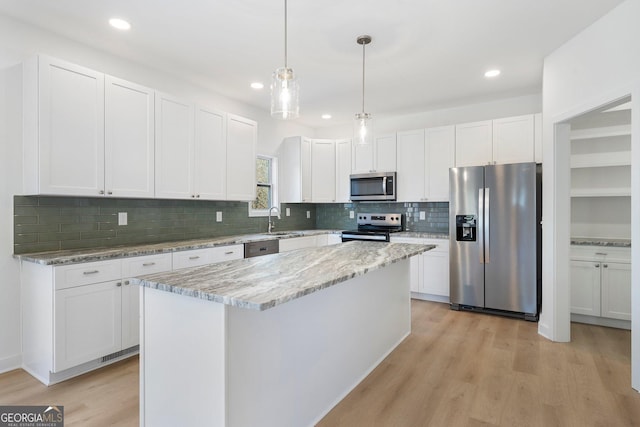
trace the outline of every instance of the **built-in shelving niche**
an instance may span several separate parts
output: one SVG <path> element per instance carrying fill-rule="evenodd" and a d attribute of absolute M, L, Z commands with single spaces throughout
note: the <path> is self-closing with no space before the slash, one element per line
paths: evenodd
<path fill-rule="evenodd" d="M 571 233 L 573 237 L 614 238 L 630 239 L 631 206 L 631 112 L 624 103 L 608 109 L 603 108 L 571 121 Z"/>

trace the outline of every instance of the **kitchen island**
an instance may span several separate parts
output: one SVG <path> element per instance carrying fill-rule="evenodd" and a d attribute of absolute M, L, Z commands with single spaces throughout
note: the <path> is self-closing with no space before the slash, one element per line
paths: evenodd
<path fill-rule="evenodd" d="M 390 353 L 410 332 L 409 258 L 430 249 L 427 245 L 367 242 L 351 242 L 339 245 L 301 250 L 140 277 L 133 280 L 142 286 L 141 311 L 141 425 L 276 426 L 304 426 L 316 423 Z"/>

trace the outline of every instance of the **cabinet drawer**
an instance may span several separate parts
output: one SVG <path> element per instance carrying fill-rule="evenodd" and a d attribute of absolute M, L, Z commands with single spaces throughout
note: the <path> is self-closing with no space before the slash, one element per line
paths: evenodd
<path fill-rule="evenodd" d="M 172 256 L 169 252 L 165 254 L 163 254 L 126 258 L 122 260 L 122 273 L 123 277 L 133 277 L 148 274 L 171 271 L 172 267 Z"/>
<path fill-rule="evenodd" d="M 102 261 L 61 266 L 54 268 L 54 273 L 55 289 L 59 290 L 89 284 L 103 282 L 111 280 L 116 280 L 121 278 L 121 259 L 116 260 Z"/>
<path fill-rule="evenodd" d="M 186 251 L 176 252 L 172 254 L 173 258 L 173 270 L 177 269 L 200 266 L 205 265 L 209 263 L 210 255 L 209 257 L 210 248 L 203 249 L 191 250 Z"/>
<path fill-rule="evenodd" d="M 240 244 L 241 245 L 236 245 L 217 247 L 209 249 L 210 259 L 210 263 L 215 263 L 244 258 L 244 245 Z"/>
<path fill-rule="evenodd" d="M 224 246 L 177 252 L 173 253 L 173 270 L 177 269 L 201 266 L 208 264 L 220 262 L 232 259 L 239 259 L 244 257 L 244 245 L 230 245 L 228 246 Z"/>

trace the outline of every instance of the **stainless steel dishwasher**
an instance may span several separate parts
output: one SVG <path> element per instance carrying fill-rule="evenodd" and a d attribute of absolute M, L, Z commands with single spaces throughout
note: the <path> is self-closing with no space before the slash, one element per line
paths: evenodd
<path fill-rule="evenodd" d="M 268 240 L 245 243 L 244 246 L 244 257 L 247 258 L 265 255 L 279 253 L 279 239 L 274 239 L 272 240 Z"/>

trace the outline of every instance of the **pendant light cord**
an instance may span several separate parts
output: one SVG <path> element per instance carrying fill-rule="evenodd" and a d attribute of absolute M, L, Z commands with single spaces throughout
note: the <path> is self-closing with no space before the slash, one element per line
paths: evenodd
<path fill-rule="evenodd" d="M 284 0 L 284 29 L 284 64 L 286 69 L 287 67 L 287 0 Z"/>
<path fill-rule="evenodd" d="M 362 113 L 366 112 L 365 111 L 365 49 L 366 43 L 362 43 L 363 49 L 363 58 L 362 79 Z"/>

